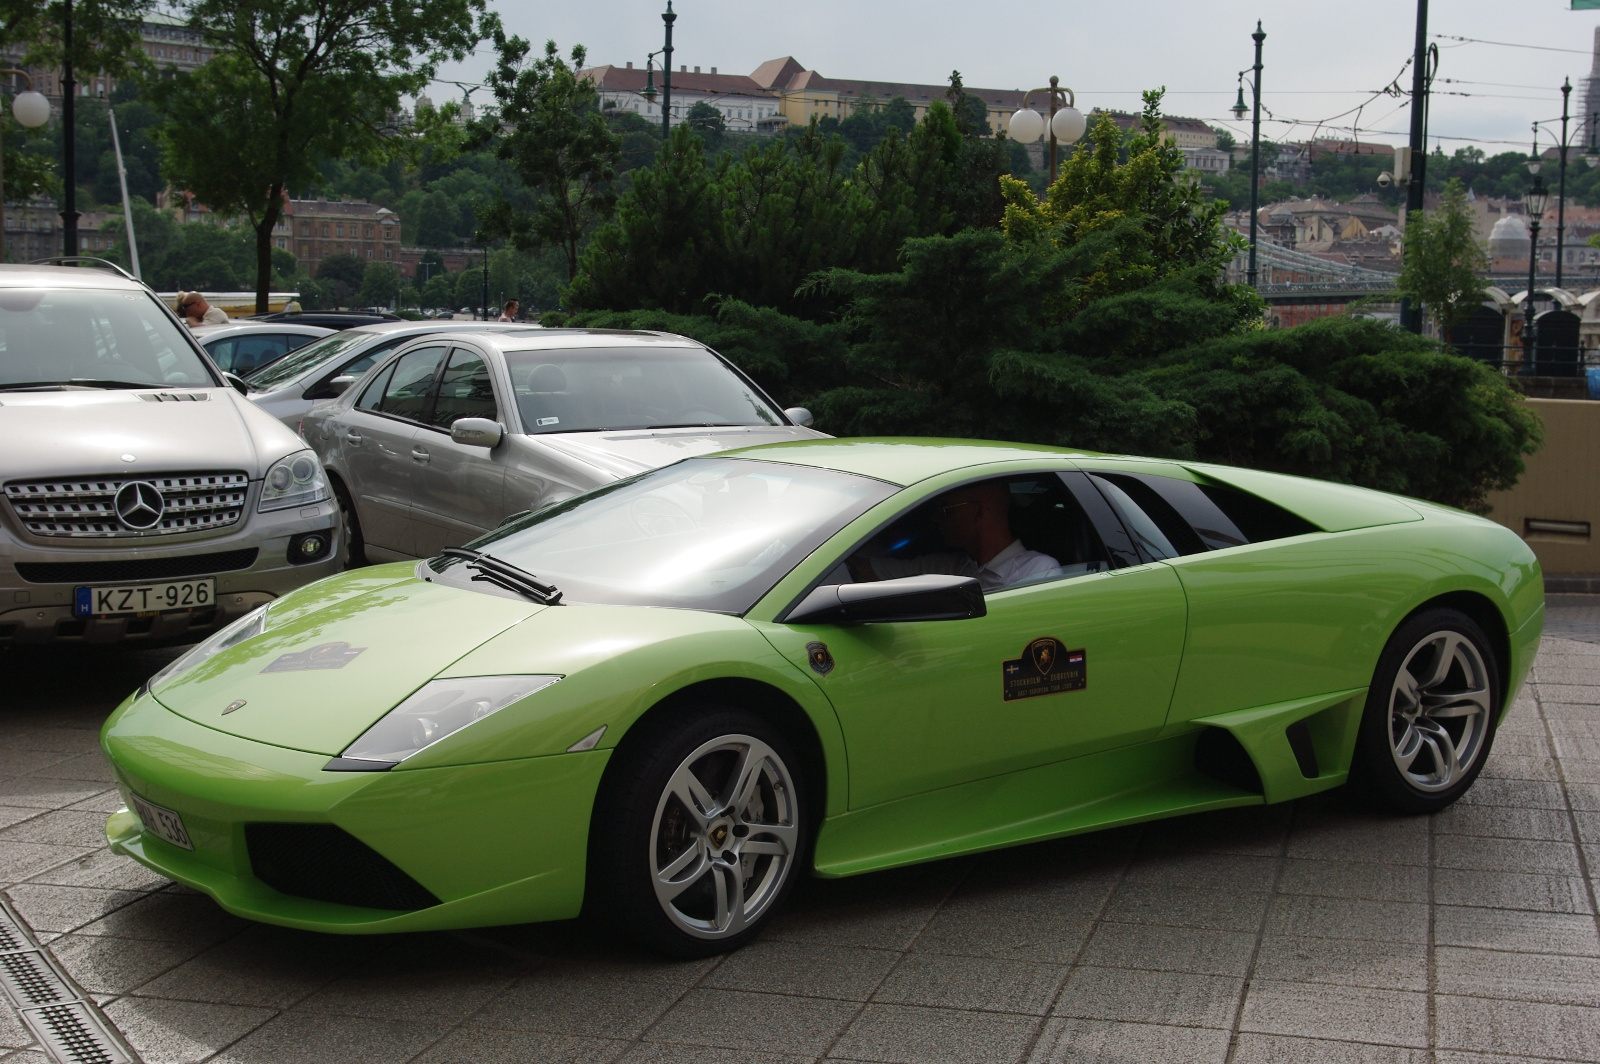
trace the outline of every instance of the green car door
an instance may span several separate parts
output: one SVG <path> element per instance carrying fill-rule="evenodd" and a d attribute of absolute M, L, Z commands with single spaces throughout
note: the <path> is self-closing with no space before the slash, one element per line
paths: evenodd
<path fill-rule="evenodd" d="M 1057 534 L 1052 558 L 1075 550 L 1072 561 L 1032 583 L 986 593 L 987 616 L 959 621 L 920 621 L 848 625 L 764 624 L 760 626 L 786 656 L 811 672 L 836 709 L 848 749 L 852 809 L 1152 738 L 1165 720 L 1185 641 L 1185 601 L 1180 582 L 1167 564 L 1137 564 L 1120 526 L 1099 523 L 1117 520 L 1080 474 L 1049 473 L 1005 478 L 1013 484 L 1044 485 L 1048 508 L 1079 527 L 1076 547 Z M 1037 541 L 1052 540 L 1048 529 L 1040 529 Z M 1103 512 L 1090 516 L 1080 499 Z"/>

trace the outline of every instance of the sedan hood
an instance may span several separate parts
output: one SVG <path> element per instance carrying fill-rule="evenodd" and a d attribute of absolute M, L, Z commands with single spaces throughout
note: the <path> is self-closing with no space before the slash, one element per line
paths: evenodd
<path fill-rule="evenodd" d="M 547 434 L 530 437 L 540 444 L 596 470 L 613 479 L 619 479 L 671 464 L 680 460 L 729 449 L 826 437 L 815 430 L 793 426 L 753 426 Z"/>
<path fill-rule="evenodd" d="M 254 422 L 239 406 L 231 389 L 185 388 L 167 392 L 86 390 L 0 393 L 0 453 L 6 456 L 6 474 L 25 478 L 103 474 L 156 473 L 207 470 L 243 470 L 254 480 L 264 474 L 263 460 L 271 461 L 296 448 L 297 440 L 274 421 L 266 420 L 266 435 L 253 439 Z"/>
<path fill-rule="evenodd" d="M 333 756 L 407 696 L 465 654 L 506 629 L 546 607 L 516 599 L 456 590 L 404 575 L 409 565 L 358 571 L 325 580 L 287 597 L 269 610 L 266 631 L 154 687 L 153 694 L 167 708 L 199 724 L 261 743 Z"/>

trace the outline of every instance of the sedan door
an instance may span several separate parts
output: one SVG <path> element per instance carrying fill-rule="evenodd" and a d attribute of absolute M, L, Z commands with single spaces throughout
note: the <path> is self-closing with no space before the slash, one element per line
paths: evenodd
<path fill-rule="evenodd" d="M 411 455 L 416 467 L 412 500 L 415 523 L 415 554 L 428 557 L 448 546 L 459 546 L 494 528 L 504 516 L 505 458 L 509 443 L 505 441 L 495 448 L 462 445 L 451 440 L 450 425 L 460 418 L 482 418 L 503 423 L 490 368 L 483 354 L 466 346 L 453 347 L 438 383 L 435 398 L 426 423 L 412 441 Z"/>
<path fill-rule="evenodd" d="M 366 546 L 392 557 L 416 557 L 416 535 L 412 512 L 412 498 L 417 486 L 419 462 L 413 457 L 413 447 L 431 402 L 435 382 L 447 349 L 441 344 L 406 351 L 373 379 L 358 401 L 331 426 L 343 455 Z"/>
<path fill-rule="evenodd" d="M 1173 569 L 1163 564 L 1135 564 L 1124 532 L 1081 474 L 1039 476 L 1050 505 L 1074 531 L 1046 544 L 1065 570 L 1041 582 L 986 593 L 987 616 L 961 621 L 919 621 L 849 625 L 763 625 L 763 629 L 787 657 L 813 669 L 817 643 L 832 664 L 817 680 L 838 711 L 849 752 L 851 809 L 859 808 L 1153 738 L 1165 721 L 1183 650 L 1186 620 L 1184 594 Z"/>

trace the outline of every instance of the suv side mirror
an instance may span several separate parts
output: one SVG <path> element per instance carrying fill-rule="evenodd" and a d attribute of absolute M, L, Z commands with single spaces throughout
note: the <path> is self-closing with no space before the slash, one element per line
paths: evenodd
<path fill-rule="evenodd" d="M 807 408 L 795 407 L 783 410 L 785 417 L 794 424 L 803 427 L 813 427 L 813 415 Z"/>
<path fill-rule="evenodd" d="M 843 624 L 970 619 L 986 615 L 986 606 L 980 583 L 976 578 L 944 575 L 924 575 L 872 582 L 826 585 L 816 588 L 782 618 L 784 623 Z"/>
<path fill-rule="evenodd" d="M 494 447 L 503 439 L 504 431 L 500 424 L 492 420 L 484 418 L 462 418 L 454 421 L 451 425 L 450 432 L 451 440 L 457 444 L 490 448 Z"/>
<path fill-rule="evenodd" d="M 223 371 L 222 375 L 227 384 L 242 395 L 248 395 L 250 390 L 248 385 L 240 376 L 228 371 Z"/>

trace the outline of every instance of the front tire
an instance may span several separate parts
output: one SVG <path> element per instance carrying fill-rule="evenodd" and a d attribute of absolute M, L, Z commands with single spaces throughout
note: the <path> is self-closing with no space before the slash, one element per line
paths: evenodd
<path fill-rule="evenodd" d="M 589 914 L 601 924 L 616 924 L 648 948 L 677 957 L 701 957 L 736 949 L 754 938 L 788 895 L 807 849 L 806 798 L 793 749 L 783 733 L 761 717 L 735 710 L 710 707 L 645 728 L 620 750 L 597 802 L 590 835 Z"/>
<path fill-rule="evenodd" d="M 364 551 L 364 540 L 362 536 L 359 519 L 348 491 L 340 481 L 334 479 L 332 485 L 345 533 L 344 539 L 345 547 L 343 562 L 343 569 L 347 571 L 365 566 L 369 564 Z"/>
<path fill-rule="evenodd" d="M 1393 635 L 1380 658 L 1363 715 L 1352 776 L 1377 805 L 1395 812 L 1407 814 L 1431 813 L 1447 807 L 1468 790 L 1481 771 L 1492 744 L 1496 720 L 1504 697 L 1503 681 L 1490 642 L 1480 626 L 1467 615 L 1452 609 L 1431 609 L 1407 619 Z"/>

